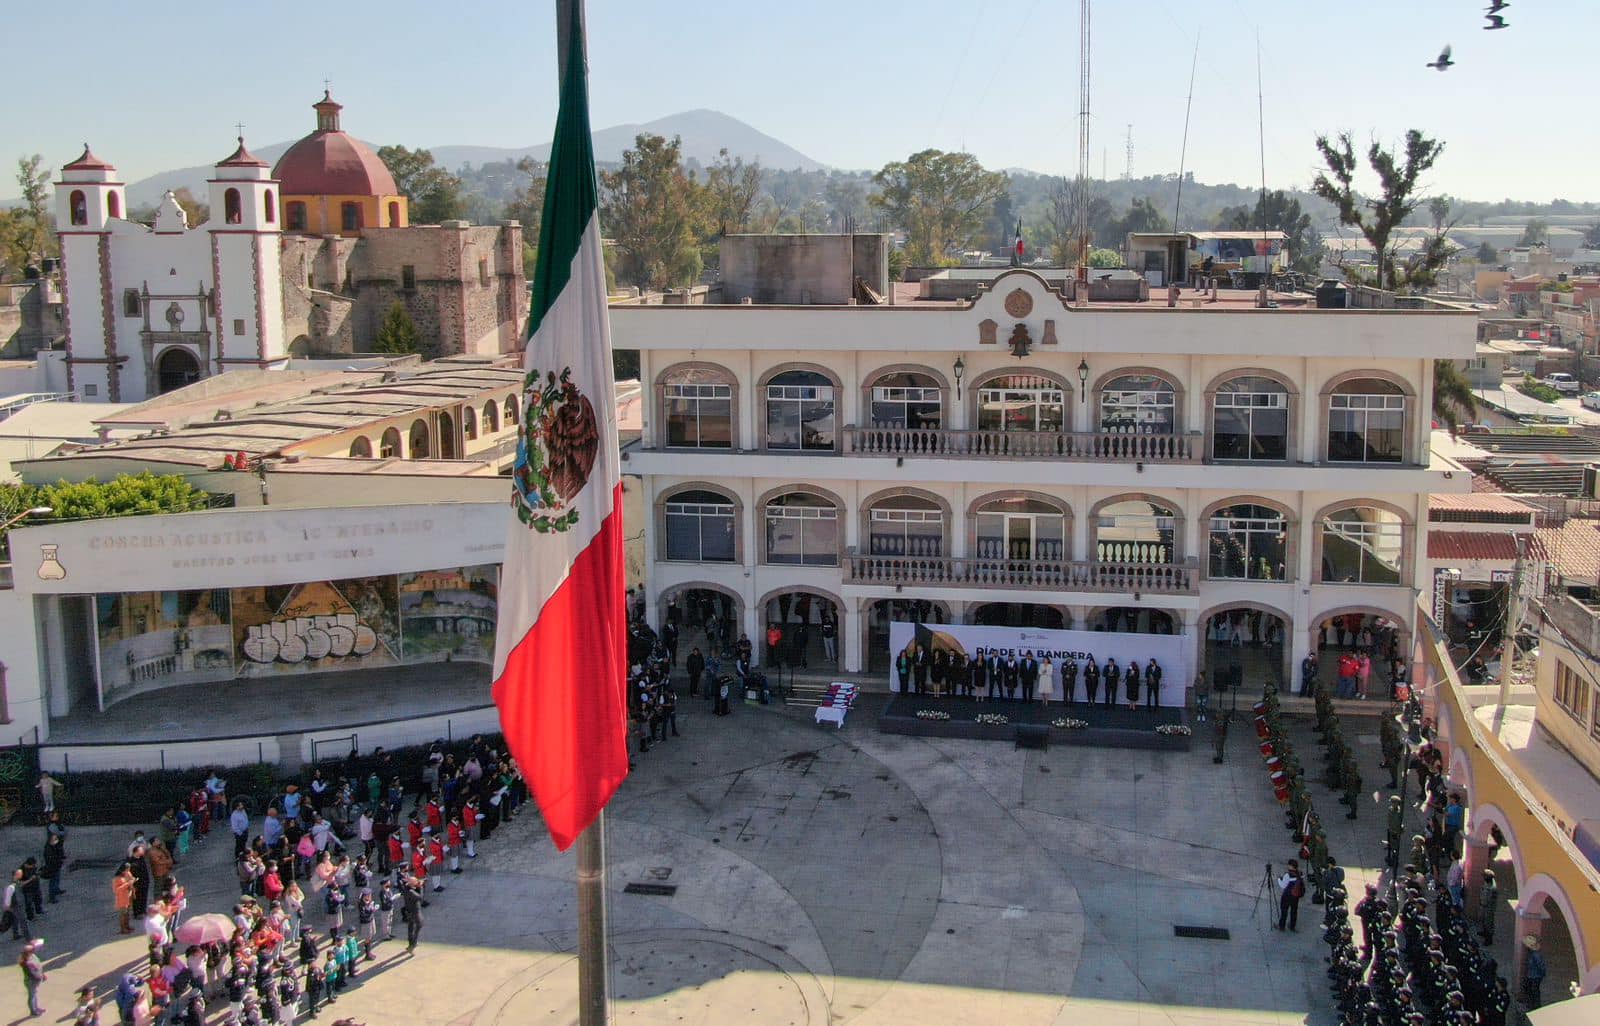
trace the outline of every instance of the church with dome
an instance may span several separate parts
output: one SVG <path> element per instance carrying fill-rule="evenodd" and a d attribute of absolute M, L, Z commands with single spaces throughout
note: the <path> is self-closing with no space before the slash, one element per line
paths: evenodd
<path fill-rule="evenodd" d="M 59 281 L 69 389 L 88 401 L 136 402 L 230 370 L 282 370 L 295 361 L 371 352 L 379 326 L 394 304 L 403 307 L 417 326 L 423 356 L 496 355 L 520 349 L 527 308 L 520 225 L 513 221 L 484 226 L 458 221 L 412 226 L 407 200 L 373 149 L 341 129 L 340 106 L 326 91 L 314 107 L 317 128 L 287 149 L 274 167 L 252 154 L 240 137 L 233 152 L 213 166 L 207 185 L 209 219 L 193 226 L 172 191 L 165 194 L 149 224 L 129 219 L 125 189 L 115 167 L 89 149 L 62 167 L 54 198 L 62 257 Z"/>

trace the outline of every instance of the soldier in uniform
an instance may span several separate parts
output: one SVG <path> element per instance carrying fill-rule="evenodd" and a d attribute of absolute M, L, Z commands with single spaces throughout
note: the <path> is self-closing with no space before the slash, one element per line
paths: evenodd
<path fill-rule="evenodd" d="M 1386 836 L 1385 844 L 1387 849 L 1386 863 L 1392 871 L 1397 871 L 1399 867 L 1401 837 L 1403 830 L 1404 807 L 1399 795 L 1389 797 L 1387 817 Z"/>
<path fill-rule="evenodd" d="M 1075 694 L 1078 671 L 1078 666 L 1074 658 L 1068 654 L 1060 669 L 1060 678 L 1064 702 L 1069 706 L 1075 703 Z M 1092 705 L 1093 696 L 1091 695 L 1089 700 Z"/>
<path fill-rule="evenodd" d="M 1325 888 L 1325 874 L 1329 856 L 1325 834 L 1317 817 L 1313 814 L 1306 845 L 1309 852 L 1308 859 L 1313 890 L 1313 904 L 1323 904 L 1327 899 Z"/>
<path fill-rule="evenodd" d="M 1344 796 L 1339 800 L 1349 808 L 1346 819 L 1356 820 L 1362 780 L 1352 754 L 1347 747 L 1344 752 L 1341 768 L 1341 778 L 1344 789 Z"/>
<path fill-rule="evenodd" d="M 1390 716 L 1386 715 L 1381 718 L 1380 740 L 1383 760 L 1382 767 L 1388 769 L 1390 776 L 1389 790 L 1396 790 L 1399 786 L 1399 776 L 1404 770 L 1404 747 L 1397 722 Z"/>

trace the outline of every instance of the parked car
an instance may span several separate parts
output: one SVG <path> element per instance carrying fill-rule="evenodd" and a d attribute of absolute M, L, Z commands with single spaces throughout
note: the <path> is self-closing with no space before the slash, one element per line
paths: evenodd
<path fill-rule="evenodd" d="M 1580 382 L 1573 375 L 1563 372 L 1554 372 L 1543 378 L 1542 383 L 1554 388 L 1558 391 L 1565 394 L 1577 394 L 1581 387 Z"/>
<path fill-rule="evenodd" d="M 1590 391 L 1583 394 L 1580 398 L 1580 402 L 1583 407 L 1590 410 L 1600 411 L 1600 391 Z"/>

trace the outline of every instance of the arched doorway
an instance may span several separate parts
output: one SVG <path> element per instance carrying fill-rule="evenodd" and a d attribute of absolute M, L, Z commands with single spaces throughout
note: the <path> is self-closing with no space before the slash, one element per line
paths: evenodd
<path fill-rule="evenodd" d="M 1068 629 L 1071 625 L 1071 617 L 1059 607 L 1045 604 L 990 602 L 969 607 L 967 621 L 974 625 L 1043 629 Z"/>
<path fill-rule="evenodd" d="M 895 622 L 946 624 L 951 621 L 948 607 L 942 602 L 923 599 L 882 599 L 867 603 L 864 610 L 863 627 L 865 634 L 866 668 L 868 672 L 887 672 L 890 666 L 889 645 L 890 623 Z"/>
<path fill-rule="evenodd" d="M 198 359 L 186 349 L 178 347 L 171 347 L 164 351 L 160 357 L 157 364 L 158 384 L 158 392 L 163 394 L 194 383 L 200 379 L 200 365 Z"/>
<path fill-rule="evenodd" d="M 715 585 L 698 583 L 682 585 L 665 591 L 659 597 L 659 627 L 663 629 L 670 622 L 679 630 L 678 659 L 683 660 L 693 648 L 699 647 L 705 656 L 716 655 L 726 663 L 724 670 L 731 673 L 737 643 L 744 632 L 742 602 L 734 592 Z M 752 644 L 759 653 L 760 639 L 751 638 Z"/>
<path fill-rule="evenodd" d="M 413 422 L 409 429 L 408 436 L 408 446 L 411 459 L 424 459 L 429 458 L 431 450 L 430 445 L 430 435 L 427 423 L 420 419 Z"/>
<path fill-rule="evenodd" d="M 1209 611 L 1201 618 L 1202 640 L 1202 666 L 1216 689 L 1241 686 L 1253 693 L 1269 679 L 1281 687 L 1287 679 L 1288 622 L 1279 612 L 1257 605 L 1238 604 Z"/>
<path fill-rule="evenodd" d="M 1325 686 L 1337 689 L 1341 657 L 1352 656 L 1358 661 L 1365 655 L 1369 670 L 1364 678 L 1357 672 L 1352 688 L 1347 689 L 1347 696 L 1364 695 L 1370 698 L 1387 699 L 1392 695 L 1392 683 L 1405 673 L 1405 659 L 1409 649 L 1407 628 L 1403 622 L 1381 610 L 1365 608 L 1346 608 L 1325 613 L 1312 628 L 1311 651 L 1317 655 L 1319 681 Z"/>
<path fill-rule="evenodd" d="M 439 435 L 440 439 L 439 452 L 439 458 L 447 460 L 457 459 L 457 451 L 454 422 L 449 413 L 441 412 L 438 416 Z"/>
<path fill-rule="evenodd" d="M 1165 610 L 1140 607 L 1107 607 L 1091 611 L 1087 619 L 1087 629 L 1112 633 L 1140 633 L 1169 635 L 1177 633 L 1177 623 L 1171 613 Z"/>
<path fill-rule="evenodd" d="M 762 631 L 776 623 L 782 634 L 778 652 L 771 651 L 763 638 L 763 663 L 771 667 L 834 669 L 841 667 L 839 631 L 841 616 L 839 602 L 826 594 L 806 589 L 792 589 L 770 594 L 762 602 Z"/>

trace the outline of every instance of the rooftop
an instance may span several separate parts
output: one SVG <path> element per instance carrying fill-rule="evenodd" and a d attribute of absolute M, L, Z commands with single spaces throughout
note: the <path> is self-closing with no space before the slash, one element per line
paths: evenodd
<path fill-rule="evenodd" d="M 1570 581 L 1600 582 L 1600 519 L 1588 518 L 1571 518 L 1558 526 L 1542 527 L 1535 530 L 1533 547 L 1536 558 L 1553 566 L 1557 574 Z"/>

